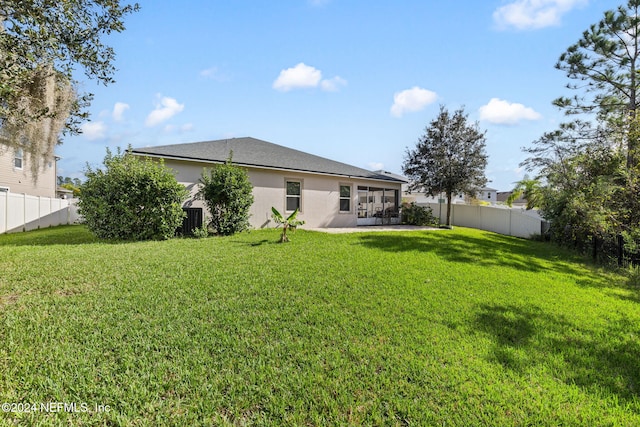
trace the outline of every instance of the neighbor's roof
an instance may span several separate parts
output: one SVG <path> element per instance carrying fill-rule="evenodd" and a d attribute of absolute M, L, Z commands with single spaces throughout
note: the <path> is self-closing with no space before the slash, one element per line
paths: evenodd
<path fill-rule="evenodd" d="M 232 152 L 232 162 L 240 166 L 284 170 L 361 178 L 393 182 L 405 182 L 399 179 L 321 157 L 250 137 L 244 137 L 219 140 L 169 145 L 132 149 L 134 154 L 171 159 L 211 163 L 224 163 Z"/>
<path fill-rule="evenodd" d="M 404 177 L 404 176 L 396 174 L 392 172 L 387 171 L 381 169 L 379 170 L 373 171 L 378 174 L 391 177 L 403 182 L 408 183 L 410 183 L 409 182 L 408 178 Z"/>

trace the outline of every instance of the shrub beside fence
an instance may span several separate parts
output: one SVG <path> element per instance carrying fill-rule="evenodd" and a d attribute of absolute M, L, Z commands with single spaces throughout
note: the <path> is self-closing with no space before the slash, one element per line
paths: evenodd
<path fill-rule="evenodd" d="M 604 237 L 592 236 L 590 246 L 592 258 L 595 262 L 607 265 L 616 265 L 620 267 L 640 266 L 640 253 L 637 248 L 639 242 L 634 242 L 631 246 L 627 243 L 622 235 L 609 235 Z M 630 249 L 629 246 L 635 247 L 637 249 Z"/>
<path fill-rule="evenodd" d="M 32 196 L 28 195 L 6 192 L 0 192 L 0 233 L 8 233 L 26 231 L 60 225 L 67 224 L 72 224 L 80 220 L 74 198 L 69 200 L 53 198 Z"/>

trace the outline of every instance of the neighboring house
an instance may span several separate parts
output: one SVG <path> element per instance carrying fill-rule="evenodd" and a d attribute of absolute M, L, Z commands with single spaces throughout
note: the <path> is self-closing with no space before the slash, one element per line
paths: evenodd
<path fill-rule="evenodd" d="M 379 173 L 407 181 L 407 183 L 402 186 L 402 197 L 405 202 L 414 202 L 418 204 L 429 203 L 446 203 L 446 195 L 443 193 L 436 196 L 428 196 L 423 189 L 410 190 L 410 185 L 406 177 L 385 171 L 380 170 L 376 173 Z M 492 188 L 484 187 L 480 191 L 476 196 L 477 200 L 485 201 L 491 203 L 492 205 L 496 204 L 497 198 L 497 190 Z M 452 203 L 457 204 L 467 204 L 470 202 L 469 197 L 463 194 L 454 194 L 452 197 Z"/>
<path fill-rule="evenodd" d="M 486 187 L 480 190 L 476 197 L 478 200 L 488 202 L 492 204 L 493 205 L 495 205 L 497 201 L 497 190 L 492 188 Z"/>
<path fill-rule="evenodd" d="M 300 208 L 299 218 L 306 222 L 305 226 L 322 228 L 329 227 L 347 227 L 399 222 L 398 214 L 402 184 L 407 181 L 370 171 L 250 137 L 219 140 L 132 149 L 134 155 L 163 159 L 166 166 L 174 169 L 178 181 L 184 184 L 191 191 L 185 207 L 204 208 L 204 202 L 195 199 L 203 169 L 223 163 L 231 156 L 234 164 L 246 169 L 253 188 L 254 203 L 251 208 L 251 225 L 256 228 L 274 227 L 270 209 L 274 207 L 286 215 Z"/>
<path fill-rule="evenodd" d="M 44 162 L 41 166 L 38 176 L 36 180 L 31 171 L 31 165 L 29 155 L 22 149 L 16 150 L 0 144 L 0 191 L 8 191 L 14 193 L 53 198 L 56 198 L 57 182 L 56 157 Z"/>
<path fill-rule="evenodd" d="M 506 191 L 504 192 L 498 192 L 496 198 L 497 196 L 497 202 L 503 204 L 505 204 L 507 199 L 511 196 L 512 192 L 513 191 Z M 527 199 L 522 196 L 520 196 L 520 197 L 512 202 L 512 206 L 515 207 L 526 207 L 527 203 Z"/>

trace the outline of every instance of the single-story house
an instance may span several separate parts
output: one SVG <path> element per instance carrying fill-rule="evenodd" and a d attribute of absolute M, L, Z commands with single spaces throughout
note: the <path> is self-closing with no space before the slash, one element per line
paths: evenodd
<path fill-rule="evenodd" d="M 253 187 L 254 202 L 251 208 L 250 224 L 255 228 L 275 227 L 271 214 L 272 206 L 285 214 L 293 212 L 297 207 L 300 211 L 298 218 L 304 220 L 307 227 L 318 228 L 397 223 L 403 180 L 257 139 L 248 137 L 159 146 L 133 149 L 131 154 L 164 160 L 165 165 L 175 171 L 177 180 L 189 189 L 190 195 L 184 207 L 206 209 L 203 201 L 194 199 L 203 170 L 224 163 L 231 155 L 233 164 L 245 168 Z"/>

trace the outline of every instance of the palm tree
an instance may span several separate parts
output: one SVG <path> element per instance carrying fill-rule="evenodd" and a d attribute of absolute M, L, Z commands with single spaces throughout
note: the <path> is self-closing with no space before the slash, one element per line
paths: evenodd
<path fill-rule="evenodd" d="M 517 182 L 515 187 L 510 195 L 505 202 L 510 207 L 512 206 L 513 202 L 522 196 L 527 200 L 526 210 L 530 210 L 540 205 L 542 200 L 542 188 L 538 179 L 530 179 L 527 174 L 523 179 Z"/>

